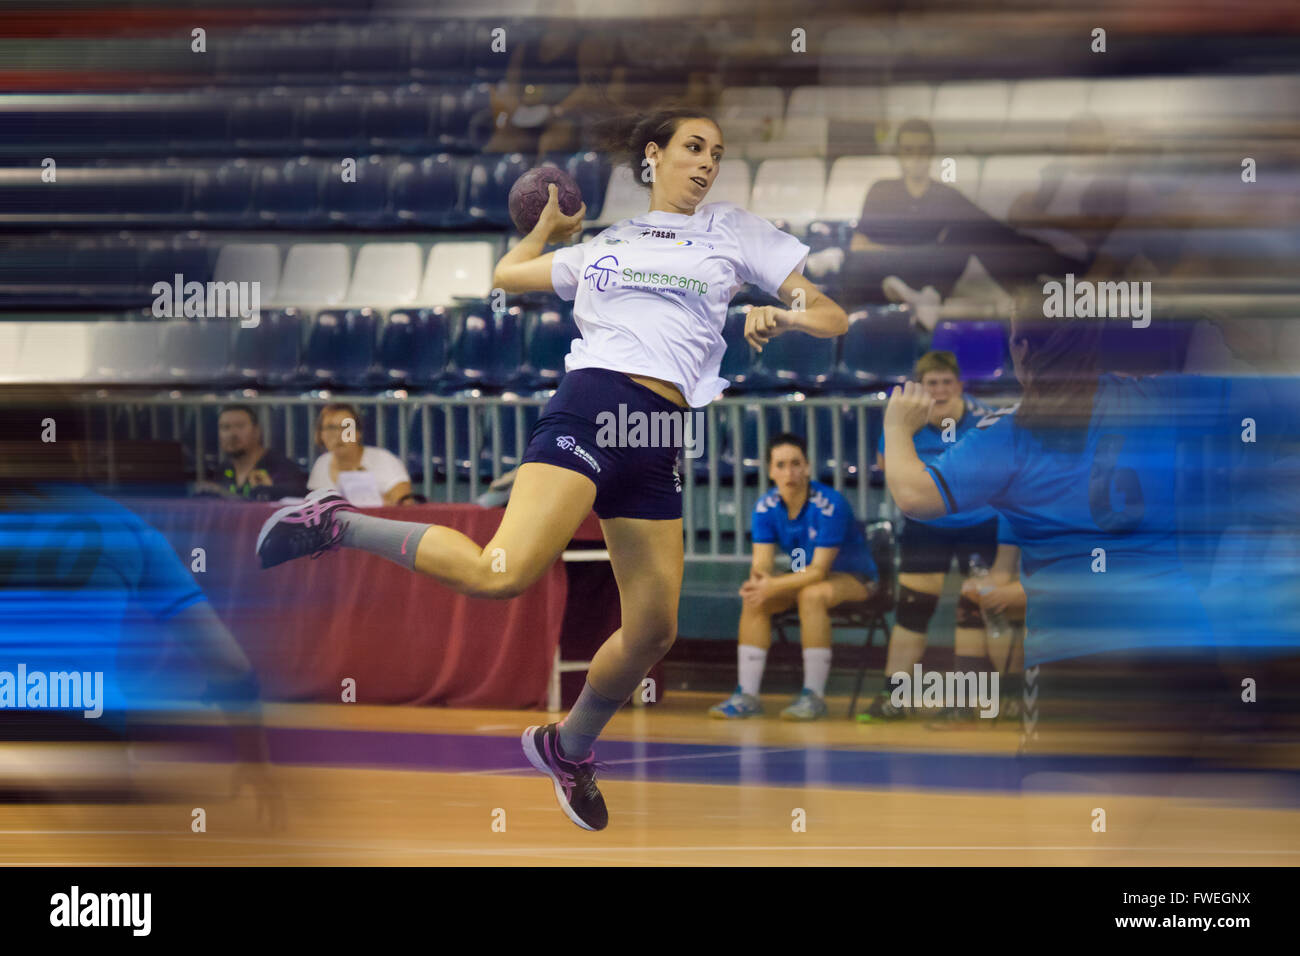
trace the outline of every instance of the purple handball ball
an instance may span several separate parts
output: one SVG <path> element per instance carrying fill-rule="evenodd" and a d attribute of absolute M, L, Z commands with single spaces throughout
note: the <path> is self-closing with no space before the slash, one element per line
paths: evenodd
<path fill-rule="evenodd" d="M 508 201 L 509 213 L 516 228 L 525 235 L 532 231 L 549 199 L 548 183 L 556 183 L 559 209 L 566 215 L 573 215 L 581 208 L 583 200 L 578 184 L 567 172 L 556 167 L 542 166 L 532 168 L 519 177 L 510 190 Z"/>

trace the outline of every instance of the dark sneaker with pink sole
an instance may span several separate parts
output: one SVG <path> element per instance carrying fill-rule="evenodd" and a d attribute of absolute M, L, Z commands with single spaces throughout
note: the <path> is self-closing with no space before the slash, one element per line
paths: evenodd
<path fill-rule="evenodd" d="M 585 829 L 596 831 L 604 829 L 609 821 L 604 799 L 596 785 L 595 770 L 607 768 L 594 760 L 594 752 L 581 761 L 572 761 L 562 755 L 559 748 L 558 724 L 553 723 L 542 726 L 533 726 L 524 731 L 521 741 L 524 752 L 532 766 L 551 778 L 560 807 L 573 823 Z"/>
<path fill-rule="evenodd" d="M 256 551 L 264 570 L 294 559 L 307 556 L 315 557 L 340 547 L 345 526 L 339 519 L 342 514 L 356 510 L 345 498 L 332 489 L 320 489 L 309 494 L 303 503 L 284 507 L 273 513 L 262 526 L 256 545 Z"/>

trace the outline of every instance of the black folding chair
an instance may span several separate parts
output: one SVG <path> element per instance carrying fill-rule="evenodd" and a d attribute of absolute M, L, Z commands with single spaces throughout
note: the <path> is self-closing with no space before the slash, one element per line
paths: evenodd
<path fill-rule="evenodd" d="M 885 615 L 894 610 L 897 577 L 895 569 L 895 536 L 893 523 L 887 519 L 861 523 L 879 574 L 876 590 L 866 601 L 845 603 L 830 609 L 831 627 L 862 627 L 865 632 L 864 650 L 870 647 L 878 630 L 888 642 L 889 630 Z M 779 642 L 789 643 L 785 629 L 800 626 L 797 607 L 773 616 L 772 625 Z M 853 718 L 867 666 L 866 654 L 856 676 L 855 687 L 848 713 L 849 718 Z"/>

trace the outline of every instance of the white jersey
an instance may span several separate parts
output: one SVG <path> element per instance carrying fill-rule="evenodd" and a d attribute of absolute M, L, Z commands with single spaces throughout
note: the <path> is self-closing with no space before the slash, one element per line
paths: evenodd
<path fill-rule="evenodd" d="M 360 467 L 362 471 L 373 473 L 380 493 L 386 493 L 399 483 L 411 481 L 409 475 L 400 458 L 385 449 L 371 446 L 363 446 Z M 325 488 L 337 488 L 331 477 L 331 471 L 334 457 L 332 452 L 326 452 L 315 461 L 308 479 L 307 486 L 309 491 Z"/>
<path fill-rule="evenodd" d="M 557 295 L 574 302 L 573 316 L 581 334 L 566 357 L 566 370 L 598 368 L 653 377 L 675 384 L 692 408 L 704 407 L 721 393 L 728 383 L 718 375 L 725 348 L 723 332 L 729 300 L 747 282 L 775 296 L 789 274 L 801 270 L 810 248 L 796 238 L 733 203 L 721 202 L 700 205 L 693 215 L 654 211 L 616 223 L 585 242 L 555 251 L 551 282 Z"/>

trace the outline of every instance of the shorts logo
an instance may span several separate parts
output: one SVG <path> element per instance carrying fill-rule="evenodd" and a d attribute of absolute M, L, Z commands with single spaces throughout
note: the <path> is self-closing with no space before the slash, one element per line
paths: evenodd
<path fill-rule="evenodd" d="M 678 494 L 682 491 L 682 487 L 678 465 L 675 461 L 673 468 L 673 477 L 675 486 L 675 490 Z"/>
<path fill-rule="evenodd" d="M 600 473 L 601 469 L 597 461 L 585 450 L 580 447 L 572 436 L 557 436 L 556 440 L 557 446 L 566 451 L 571 451 L 592 468 L 595 472 Z"/>

